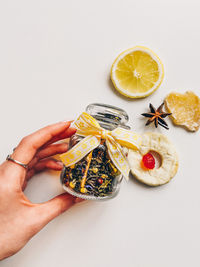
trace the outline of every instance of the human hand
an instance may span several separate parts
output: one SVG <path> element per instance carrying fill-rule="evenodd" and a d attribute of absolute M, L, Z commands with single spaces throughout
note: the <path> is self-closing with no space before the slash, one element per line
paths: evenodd
<path fill-rule="evenodd" d="M 23 191 L 26 186 L 28 180 L 36 173 L 46 169 L 61 170 L 64 164 L 60 163 L 49 157 L 54 155 L 66 152 L 68 148 L 68 145 L 64 143 L 60 144 L 54 144 L 55 142 L 72 136 L 77 131 L 73 128 L 70 128 L 70 122 L 61 122 L 46 127 L 22 139 L 22 140 L 14 151 L 11 157 L 25 164 L 29 164 L 27 169 L 11 161 L 6 161 L 0 165 L 0 260 L 12 255 L 18 251 L 38 232 L 49 222 L 57 216 L 68 209 L 74 204 L 81 201 L 81 200 L 66 193 L 60 195 L 46 202 L 39 204 L 34 204 L 24 195 Z"/>

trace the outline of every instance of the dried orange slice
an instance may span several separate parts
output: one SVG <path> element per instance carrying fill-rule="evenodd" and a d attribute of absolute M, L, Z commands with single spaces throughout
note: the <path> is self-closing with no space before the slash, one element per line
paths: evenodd
<path fill-rule="evenodd" d="M 173 121 L 174 124 L 179 125 L 184 127 L 190 131 L 194 131 L 193 132 L 198 130 L 200 126 L 200 99 L 197 95 L 190 91 L 189 91 L 184 94 L 172 92 L 165 99 L 165 103 L 166 107 L 170 113 L 172 113 L 171 117 Z"/>

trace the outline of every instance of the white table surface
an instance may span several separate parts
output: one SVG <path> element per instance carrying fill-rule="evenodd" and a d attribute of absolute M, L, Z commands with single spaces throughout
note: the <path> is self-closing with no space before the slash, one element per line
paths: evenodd
<path fill-rule="evenodd" d="M 1 138 L 0 143 L 1 151 L 0 156 L 1 162 L 23 136 L 47 124 L 66 119 L 72 119 L 82 112 L 89 103 L 95 102 L 106 103 L 118 106 L 126 110 L 130 116 L 130 125 L 139 132 L 150 131 L 155 129 L 144 127 L 145 120 L 139 114 L 147 110 L 150 101 L 157 107 L 171 90 L 182 92 L 192 90 L 199 94 L 200 82 L 199 77 L 200 65 L 200 30 L 199 1 L 162 0 L 122 0 L 103 1 L 86 0 L 82 1 L 46 0 L 29 1 L 23 0 L 0 1 L 0 83 L 1 101 L 0 108 Z M 104 203 L 89 202 L 81 203 L 50 223 L 16 255 L 1 262 L 0 267 L 44 267 L 65 266 L 76 267 L 80 266 L 95 267 L 105 266 L 120 267 L 155 267 L 200 266 L 199 250 L 200 228 L 199 204 L 200 200 L 199 153 L 199 133 L 189 133 L 180 127 L 174 127 L 168 118 L 170 130 L 161 129 L 157 131 L 167 135 L 176 146 L 181 161 L 177 176 L 167 185 L 155 188 L 146 187 L 132 179 L 129 183 L 123 182 L 120 193 L 115 199 Z M 161 57 L 165 68 L 165 77 L 160 89 L 151 96 L 142 100 L 130 100 L 122 97 L 115 92 L 111 83 L 109 73 L 112 62 L 121 51 L 136 45 L 144 45 L 154 50 Z M 59 182 L 59 174 L 44 173 L 37 176 L 31 180 L 25 192 L 32 202 L 43 202 L 64 191 Z"/>

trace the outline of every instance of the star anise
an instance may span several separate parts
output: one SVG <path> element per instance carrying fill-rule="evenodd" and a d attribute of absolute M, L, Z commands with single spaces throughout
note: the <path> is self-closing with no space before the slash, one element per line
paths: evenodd
<path fill-rule="evenodd" d="M 165 129 L 169 129 L 168 125 L 163 118 L 164 118 L 172 114 L 173 113 L 167 113 L 162 110 L 164 105 L 164 103 L 161 104 L 157 109 L 150 103 L 149 105 L 150 111 L 149 113 L 145 113 L 141 114 L 142 116 L 147 117 L 149 118 L 146 124 L 145 124 L 146 126 L 153 122 L 153 120 L 156 128 L 159 126 L 157 125 L 159 125 L 165 128 Z"/>

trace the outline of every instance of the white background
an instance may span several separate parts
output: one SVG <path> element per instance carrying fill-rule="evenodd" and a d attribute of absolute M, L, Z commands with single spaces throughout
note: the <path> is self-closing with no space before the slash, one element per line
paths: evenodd
<path fill-rule="evenodd" d="M 125 109 L 130 117 L 130 126 L 141 133 L 154 128 L 144 128 L 145 121 L 139 114 L 146 111 L 150 101 L 157 107 L 171 90 L 183 92 L 190 89 L 199 94 L 200 82 L 200 30 L 199 1 L 169 0 L 165 1 L 157 0 L 111 0 L 98 1 L 90 0 L 79 1 L 61 0 L 37 0 L 33 1 L 21 0 L 0 0 L 0 122 L 1 126 L 0 155 L 2 161 L 22 137 L 47 124 L 66 119 L 72 119 L 82 112 L 89 103 L 96 102 L 112 104 Z M 170 130 L 160 129 L 158 131 L 167 135 L 175 145 L 179 154 L 180 164 L 177 176 L 167 185 L 155 188 L 146 187 L 132 179 L 129 183 L 123 182 L 120 193 L 115 199 L 104 203 L 89 202 L 81 203 L 50 223 L 16 255 L 0 263 L 1 267 L 43 267 L 66 266 L 75 267 L 79 266 L 96 267 L 104 266 L 121 267 L 155 267 L 200 266 L 199 250 L 200 226 L 199 206 L 200 200 L 199 153 L 199 133 L 189 133 L 183 129 L 172 125 L 168 118 Z M 152 49 L 160 56 L 165 68 L 165 78 L 158 91 L 148 98 L 141 100 L 130 100 L 122 97 L 116 93 L 110 81 L 109 73 L 112 62 L 120 52 L 136 45 L 144 45 Z M 62 192 L 58 174 L 45 173 L 37 176 L 30 181 L 25 193 L 34 202 L 42 202 Z"/>

